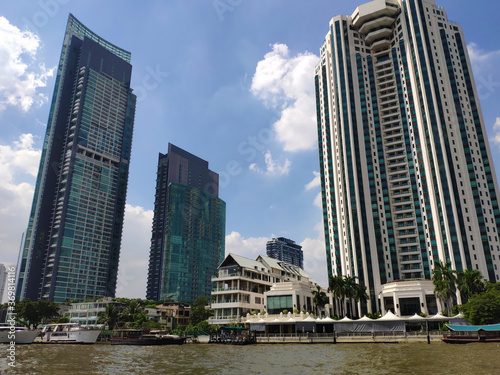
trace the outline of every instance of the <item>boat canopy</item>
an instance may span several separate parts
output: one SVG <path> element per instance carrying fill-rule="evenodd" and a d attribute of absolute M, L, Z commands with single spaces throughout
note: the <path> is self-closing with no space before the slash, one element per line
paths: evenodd
<path fill-rule="evenodd" d="M 496 324 L 484 325 L 457 325 L 447 324 L 447 325 L 450 330 L 462 332 L 470 332 L 483 330 L 486 331 L 500 331 L 500 323 Z"/>

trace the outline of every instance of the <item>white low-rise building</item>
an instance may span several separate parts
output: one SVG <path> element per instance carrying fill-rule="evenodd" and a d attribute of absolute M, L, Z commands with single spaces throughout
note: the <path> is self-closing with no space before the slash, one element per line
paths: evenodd
<path fill-rule="evenodd" d="M 234 254 L 229 254 L 219 267 L 216 274 L 212 279 L 214 286 L 212 293 L 212 302 L 211 307 L 215 314 L 208 320 L 212 324 L 242 323 L 246 318 L 247 314 L 253 314 L 270 311 L 274 312 L 291 311 L 314 311 L 312 292 L 316 290 L 316 282 L 309 277 L 303 270 L 296 266 L 265 256 L 259 256 L 254 260 Z"/>
<path fill-rule="evenodd" d="M 69 315 L 69 323 L 78 323 L 83 326 L 100 326 L 99 319 L 99 314 L 106 310 L 106 306 L 110 304 L 114 304 L 118 311 L 121 309 L 121 302 L 113 301 L 111 297 L 104 297 L 102 301 L 88 302 L 83 302 L 71 303 L 68 313 Z"/>

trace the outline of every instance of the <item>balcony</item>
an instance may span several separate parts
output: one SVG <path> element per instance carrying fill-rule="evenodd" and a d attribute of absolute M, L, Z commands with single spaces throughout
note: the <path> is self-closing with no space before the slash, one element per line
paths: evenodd
<path fill-rule="evenodd" d="M 418 243 L 418 239 L 416 238 L 411 238 L 407 239 L 404 239 L 397 242 L 398 245 L 402 245 Z"/>
<path fill-rule="evenodd" d="M 414 262 L 419 261 L 421 260 L 421 256 L 418 254 L 414 254 L 416 255 L 406 255 L 402 257 L 401 262 L 402 263 Z"/>
<path fill-rule="evenodd" d="M 411 211 L 413 209 L 411 205 L 407 205 L 409 206 L 401 206 L 394 209 L 394 212 L 398 212 Z"/>
<path fill-rule="evenodd" d="M 413 236 L 418 234 L 418 232 L 414 230 L 402 230 L 398 232 L 398 237 L 407 236 Z"/>
<path fill-rule="evenodd" d="M 417 264 L 408 264 L 400 267 L 400 269 L 402 272 L 411 271 L 422 271 L 423 269 L 421 264 L 419 263 Z"/>
<path fill-rule="evenodd" d="M 420 248 L 419 250 L 418 246 L 413 246 L 409 247 L 405 247 L 401 248 L 400 253 L 412 253 L 416 252 L 420 253 Z"/>
<path fill-rule="evenodd" d="M 403 198 L 405 199 L 400 198 L 402 199 L 394 199 L 392 203 L 395 205 L 398 205 L 403 203 L 403 204 L 408 202 L 412 202 L 412 199 L 410 198 Z"/>

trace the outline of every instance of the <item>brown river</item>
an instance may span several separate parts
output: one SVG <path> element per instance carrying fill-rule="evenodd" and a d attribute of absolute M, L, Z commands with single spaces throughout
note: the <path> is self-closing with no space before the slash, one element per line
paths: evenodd
<path fill-rule="evenodd" d="M 86 346 L 68 345 L 44 345 L 36 344 L 16 347 L 15 367 L 8 366 L 8 345 L 0 346 L 3 352 L 0 361 L 0 374 L 156 374 L 332 374 L 474 374 L 500 374 L 500 343 L 449 344 L 434 341 L 430 344 L 423 343 L 378 344 L 263 344 L 244 346 L 193 344 L 177 346 L 143 347 L 112 346 L 108 344 L 99 344 Z"/>

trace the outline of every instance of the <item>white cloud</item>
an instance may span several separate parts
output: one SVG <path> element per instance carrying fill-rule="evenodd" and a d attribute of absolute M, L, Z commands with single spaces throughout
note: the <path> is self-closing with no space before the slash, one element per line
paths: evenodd
<path fill-rule="evenodd" d="M 468 48 L 469 56 L 473 70 L 476 86 L 478 93 L 479 99 L 483 100 L 496 97 L 495 93 L 497 92 L 500 87 L 500 78 L 498 75 L 498 66 L 500 63 L 500 50 L 490 51 L 481 50 L 478 45 L 474 43 L 470 43 L 467 47 Z"/>
<path fill-rule="evenodd" d="M 472 42 L 467 46 L 467 48 L 472 65 L 473 64 L 475 64 L 483 62 L 500 57 L 500 50 L 492 51 L 485 51 L 480 48 L 476 43 Z"/>
<path fill-rule="evenodd" d="M 145 298 L 147 281 L 152 220 L 153 218 L 153 211 L 144 209 L 143 207 L 126 204 L 119 268 L 116 293 L 116 297 L 133 298 Z"/>
<path fill-rule="evenodd" d="M 305 187 L 306 190 L 310 190 L 321 186 L 320 175 L 320 173 L 316 171 L 313 171 L 314 176 L 315 176 L 313 180 L 308 183 Z"/>
<path fill-rule="evenodd" d="M 15 26 L 10 24 L 6 17 L 0 17 L 0 112 L 4 110 L 9 106 L 19 107 L 22 111 L 26 112 L 30 109 L 32 105 L 40 106 L 47 101 L 47 97 L 42 94 L 37 92 L 38 88 L 46 86 L 47 78 L 52 76 L 55 69 L 47 69 L 44 64 L 36 64 L 36 55 L 40 45 L 40 41 L 38 36 L 28 31 L 22 31 Z"/>
<path fill-rule="evenodd" d="M 492 142 L 498 145 L 500 145 L 500 117 L 497 117 L 495 122 L 493 126 L 493 135 L 491 139 Z"/>
<path fill-rule="evenodd" d="M 266 170 L 262 170 L 256 163 L 252 163 L 249 167 L 249 169 L 258 173 L 273 176 L 280 176 L 288 174 L 290 169 L 291 163 L 287 158 L 282 164 L 277 163 L 273 158 L 271 152 L 268 150 L 265 154 L 265 158 Z"/>
<path fill-rule="evenodd" d="M 307 52 L 291 57 L 287 46 L 283 44 L 273 44 L 271 52 L 267 53 L 257 65 L 255 73 L 252 80 L 251 91 L 255 96 L 264 102 L 266 106 L 280 111 L 280 118 L 273 124 L 277 139 L 282 143 L 285 151 L 295 152 L 314 149 L 317 141 L 314 85 L 313 72 L 319 58 L 314 54 Z"/>
<path fill-rule="evenodd" d="M 321 192 L 316 195 L 316 196 L 313 203 L 314 205 L 314 206 L 318 207 L 322 209 L 323 208 L 322 201 L 322 196 Z"/>
<path fill-rule="evenodd" d="M 30 134 L 23 134 L 11 145 L 0 145 L 0 247 L 2 250 L 2 261 L 6 261 L 14 263 L 18 261 L 17 260 L 22 234 L 26 229 L 28 222 L 30 208 L 33 197 L 35 180 L 41 155 L 41 151 L 34 148 L 34 137 Z M 16 182 L 16 180 L 22 180 L 22 182 Z"/>
<path fill-rule="evenodd" d="M 226 234 L 225 245 L 225 250 L 226 256 L 231 253 L 243 256 L 252 259 L 256 259 L 258 255 L 266 255 L 266 243 L 273 238 L 261 237 L 253 237 L 245 238 L 239 233 L 234 231 L 227 235 Z"/>
<path fill-rule="evenodd" d="M 319 222 L 315 227 L 317 234 L 317 238 L 306 238 L 300 243 L 304 254 L 304 271 L 308 274 L 320 285 L 326 289 L 328 286 L 327 266 L 326 257 L 326 250 L 325 246 L 323 222 Z"/>
<path fill-rule="evenodd" d="M 320 173 L 316 171 L 312 171 L 315 177 L 307 184 L 306 183 L 305 190 L 307 191 L 312 190 L 316 190 L 321 187 Z M 318 207 L 322 209 L 322 198 L 321 191 L 315 196 L 314 203 L 313 201 L 314 206 Z"/>

